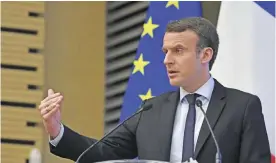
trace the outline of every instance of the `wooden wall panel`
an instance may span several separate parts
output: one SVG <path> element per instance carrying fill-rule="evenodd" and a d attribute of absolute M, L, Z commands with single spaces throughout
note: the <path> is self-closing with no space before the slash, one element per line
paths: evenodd
<path fill-rule="evenodd" d="M 38 38 L 38 37 L 32 35 L 22 34 L 21 33 L 17 34 L 16 34 L 12 32 L 2 32 L 1 35 L 1 39 L 5 41 L 5 43 L 16 45 L 30 46 L 37 48 L 43 48 L 43 42 L 42 38 Z"/>
<path fill-rule="evenodd" d="M 45 8 L 46 35 L 45 48 L 45 79 L 45 94 L 47 93 L 47 89 L 51 88 L 57 92 L 61 92 L 64 96 L 64 101 L 62 107 L 62 122 L 69 127 L 80 134 L 98 139 L 104 134 L 103 130 L 104 96 L 104 86 L 105 80 L 104 76 L 105 40 L 105 14 L 106 10 L 104 1 L 98 2 L 77 1 L 73 2 L 52 2 L 47 1 Z M 44 142 L 43 163 L 73 163 L 70 160 L 58 157 L 50 153 L 49 146 L 49 139 L 45 132 Z"/>
<path fill-rule="evenodd" d="M 1 78 L 1 159 L 2 163 L 24 163 L 28 162 L 30 152 L 34 148 L 42 149 L 43 131 L 41 123 L 41 119 L 37 108 L 43 96 L 44 75 L 44 57 L 42 53 L 44 46 L 44 2 L 1 2 Z"/>
<path fill-rule="evenodd" d="M 2 65 L 1 74 L 2 80 L 2 84 L 5 84 L 5 81 L 7 84 L 18 83 L 23 83 L 21 82 L 32 84 L 38 85 L 42 85 L 43 83 L 43 78 L 42 80 L 43 75 L 41 71 L 41 73 L 37 73 L 26 71 L 15 70 L 6 68 L 5 67 L 4 69 Z M 1 89 L 5 89 L 4 87 Z"/>

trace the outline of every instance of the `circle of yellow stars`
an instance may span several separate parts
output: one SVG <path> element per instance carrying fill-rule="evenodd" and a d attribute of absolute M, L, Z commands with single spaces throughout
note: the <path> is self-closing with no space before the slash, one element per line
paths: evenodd
<path fill-rule="evenodd" d="M 141 36 L 143 37 L 147 35 L 149 35 L 152 39 L 154 36 L 154 30 L 156 30 L 159 26 L 158 24 L 154 24 L 153 21 L 152 17 L 149 17 L 146 23 L 144 23 L 143 27 L 143 31 Z M 145 61 L 143 57 L 143 54 L 141 53 L 138 59 L 133 62 L 134 66 L 134 68 L 132 74 L 139 72 L 143 75 L 145 75 L 145 71 L 144 70 L 146 66 L 150 64 L 150 62 L 149 61 Z M 140 94 L 139 96 L 142 101 L 147 100 L 153 97 L 151 88 L 149 88 L 146 94 Z M 166 5 L 166 8 L 174 6 L 177 9 L 179 9 L 179 2 L 177 1 L 168 1 Z"/>

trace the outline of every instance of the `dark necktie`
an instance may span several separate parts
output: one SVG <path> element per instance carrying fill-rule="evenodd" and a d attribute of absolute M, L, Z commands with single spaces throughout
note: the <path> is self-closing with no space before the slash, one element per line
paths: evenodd
<path fill-rule="evenodd" d="M 185 96 L 189 104 L 189 108 L 186 120 L 184 136 L 183 143 L 182 160 L 182 162 L 184 162 L 188 160 L 190 158 L 194 156 L 194 139 L 195 121 L 196 117 L 195 102 L 197 97 L 199 97 L 199 95 L 197 94 L 189 94 Z"/>

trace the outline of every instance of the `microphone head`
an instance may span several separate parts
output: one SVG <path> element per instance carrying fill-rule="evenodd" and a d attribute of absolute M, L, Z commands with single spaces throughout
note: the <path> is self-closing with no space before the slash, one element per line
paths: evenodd
<path fill-rule="evenodd" d="M 196 104 L 198 107 L 202 107 L 202 101 L 198 99 L 196 100 Z"/>
<path fill-rule="evenodd" d="M 148 103 L 146 104 L 144 104 L 146 105 L 142 107 L 144 108 L 141 108 L 145 111 L 148 110 L 152 108 L 152 104 Z"/>
<path fill-rule="evenodd" d="M 148 103 L 146 105 L 146 100 L 144 101 L 143 102 L 140 107 L 136 112 L 135 114 L 140 113 L 140 112 L 149 110 L 152 106 L 152 104 Z"/>

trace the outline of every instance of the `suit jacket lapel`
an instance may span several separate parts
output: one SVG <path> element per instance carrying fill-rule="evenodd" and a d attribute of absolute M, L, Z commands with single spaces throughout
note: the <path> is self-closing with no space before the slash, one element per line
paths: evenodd
<path fill-rule="evenodd" d="M 215 79 L 215 84 L 214 88 L 210 102 L 208 106 L 207 112 L 206 114 L 212 128 L 213 129 L 224 107 L 226 101 L 224 97 L 226 96 L 225 92 L 225 88 L 218 82 Z M 210 132 L 208 128 L 208 126 L 205 120 L 204 120 L 201 128 L 196 146 L 195 153 L 195 157 L 196 159 L 198 155 L 205 142 L 210 134 Z"/>
<path fill-rule="evenodd" d="M 160 139 L 159 149 L 160 149 L 161 154 L 160 156 L 163 161 L 169 161 L 170 157 L 171 144 L 173 129 L 174 122 L 176 110 L 177 107 L 179 102 L 179 91 L 177 91 L 170 94 L 163 104 L 160 109 L 161 109 L 159 116 L 158 136 L 158 139 Z"/>

